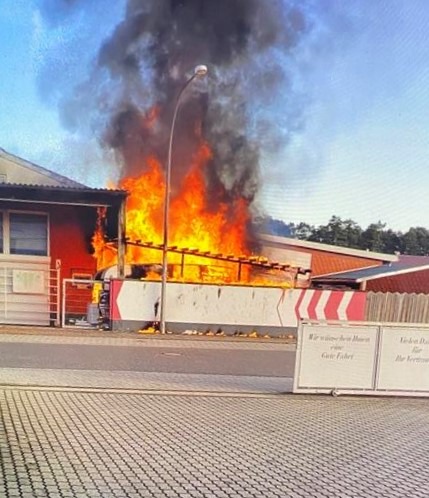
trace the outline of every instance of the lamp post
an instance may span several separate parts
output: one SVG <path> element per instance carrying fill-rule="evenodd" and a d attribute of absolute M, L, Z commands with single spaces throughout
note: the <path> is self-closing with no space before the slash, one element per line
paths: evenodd
<path fill-rule="evenodd" d="M 162 277 L 161 286 L 160 309 L 160 331 L 163 335 L 166 331 L 165 315 L 166 301 L 166 288 L 168 273 L 168 254 L 169 216 L 170 192 L 171 174 L 172 148 L 175 124 L 182 96 L 186 89 L 195 78 L 203 77 L 207 74 L 208 68 L 204 65 L 199 65 L 195 67 L 193 75 L 188 79 L 182 87 L 177 97 L 171 124 L 168 147 L 167 163 L 166 167 L 163 222 L 162 266 Z"/>

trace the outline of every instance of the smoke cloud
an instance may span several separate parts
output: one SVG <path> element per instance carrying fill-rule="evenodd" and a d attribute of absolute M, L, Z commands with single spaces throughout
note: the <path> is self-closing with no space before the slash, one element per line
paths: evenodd
<path fill-rule="evenodd" d="M 295 93 L 289 63 L 294 58 L 294 52 L 312 28 L 305 11 L 305 2 L 286 0 L 128 0 L 123 18 L 102 44 L 88 78 L 60 101 L 61 120 L 68 128 L 77 129 L 90 117 L 90 126 L 96 130 L 104 146 L 114 150 L 121 169 L 120 176 L 139 175 L 144 171 L 144 157 L 153 154 L 165 163 L 171 120 L 178 92 L 197 64 L 206 64 L 210 72 L 204 80 L 195 80 L 184 95 L 175 128 L 173 182 L 180 182 L 200 142 L 205 139 L 213 150 L 213 156 L 206 170 L 207 185 L 211 203 L 230 201 L 243 196 L 251 204 L 261 184 L 260 160 L 261 150 L 275 148 L 286 143 L 290 134 L 301 125 L 301 102 L 293 97 Z M 51 15 L 51 21 L 61 14 L 68 15 L 73 8 L 83 10 L 85 2 L 78 0 L 46 0 L 46 4 L 57 5 L 56 15 Z M 267 110 L 276 108 L 276 101 L 288 93 L 290 105 L 282 118 L 274 122 L 270 121 Z"/>

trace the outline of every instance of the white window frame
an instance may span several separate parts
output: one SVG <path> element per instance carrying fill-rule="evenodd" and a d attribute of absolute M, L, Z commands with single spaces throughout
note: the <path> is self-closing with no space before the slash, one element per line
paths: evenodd
<path fill-rule="evenodd" d="M 32 258 L 45 258 L 50 256 L 50 222 L 49 213 L 41 211 L 23 210 L 6 210 L 8 209 L 0 211 L 3 217 L 3 252 L 0 252 L 0 256 L 10 255 L 14 257 L 21 258 L 28 258 L 29 256 Z M 47 238 L 46 242 L 47 246 L 47 255 L 11 254 L 10 249 L 10 214 L 23 214 L 44 216 L 46 217 L 47 231 Z"/>

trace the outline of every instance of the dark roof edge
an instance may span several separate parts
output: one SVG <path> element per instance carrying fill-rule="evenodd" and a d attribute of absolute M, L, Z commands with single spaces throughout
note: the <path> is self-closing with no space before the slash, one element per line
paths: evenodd
<path fill-rule="evenodd" d="M 51 191 L 75 192 L 88 193 L 105 193 L 113 195 L 120 195 L 127 196 L 128 192 L 122 189 L 94 188 L 83 185 L 79 187 L 75 186 L 49 185 L 23 184 L 5 183 L 0 183 L 0 190 L 28 190 Z"/>
<path fill-rule="evenodd" d="M 323 280 L 326 278 L 325 282 L 354 282 L 359 283 L 372 280 L 376 280 L 382 278 L 392 277 L 397 276 L 403 274 L 413 273 L 418 271 L 429 270 L 429 264 L 405 268 L 394 271 L 380 273 L 375 275 L 363 276 L 356 278 L 347 278 L 346 274 L 359 271 L 361 270 L 353 270 L 346 272 L 342 272 L 345 278 L 341 278 L 341 273 L 335 274 L 334 278 L 329 278 L 329 275 L 319 276 L 313 278 L 312 281 Z M 338 277 L 338 280 L 335 278 Z"/>
<path fill-rule="evenodd" d="M 417 267 L 413 267 L 400 269 L 389 273 L 389 272 L 382 273 L 378 275 L 363 277 L 356 279 L 356 282 L 360 283 L 365 281 L 376 280 L 382 278 L 397 276 L 403 274 L 413 273 L 419 271 L 425 270 L 429 270 L 429 264 L 428 264 Z"/>

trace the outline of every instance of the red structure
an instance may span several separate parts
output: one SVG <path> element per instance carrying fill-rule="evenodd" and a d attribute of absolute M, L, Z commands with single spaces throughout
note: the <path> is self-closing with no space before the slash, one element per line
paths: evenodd
<path fill-rule="evenodd" d="M 103 221 L 107 235 L 123 240 L 125 227 L 123 222 L 127 192 L 120 190 L 93 189 L 12 155 L 0 149 L 0 173 L 5 181 L 0 184 L 0 289 L 0 323 L 43 325 L 51 324 L 53 315 L 58 316 L 62 279 L 74 277 L 81 278 L 91 278 L 96 268 L 96 261 L 92 254 L 92 238 L 98 222 L 98 214 L 101 208 L 105 216 Z"/>
<path fill-rule="evenodd" d="M 264 255 L 275 257 L 281 261 L 285 260 L 311 268 L 311 276 L 308 281 L 308 287 L 319 289 L 342 290 L 356 290 L 389 293 L 429 294 L 429 256 L 417 256 L 379 253 L 287 238 L 267 235 L 260 235 Z"/>
<path fill-rule="evenodd" d="M 393 262 L 376 267 L 364 268 L 356 270 L 325 275 L 314 278 L 313 282 L 314 286 L 321 288 L 335 288 L 352 289 L 368 291 L 388 293 L 429 294 L 429 257 L 423 256 L 396 255 L 397 260 Z"/>
<path fill-rule="evenodd" d="M 306 241 L 284 237 L 265 235 L 261 235 L 260 239 L 262 246 L 263 253 L 271 258 L 283 260 L 288 259 L 291 264 L 298 264 L 304 267 L 311 268 L 311 279 L 324 275 L 351 270 L 379 266 L 397 261 L 398 257 L 395 255 L 386 254 L 325 244 Z"/>

